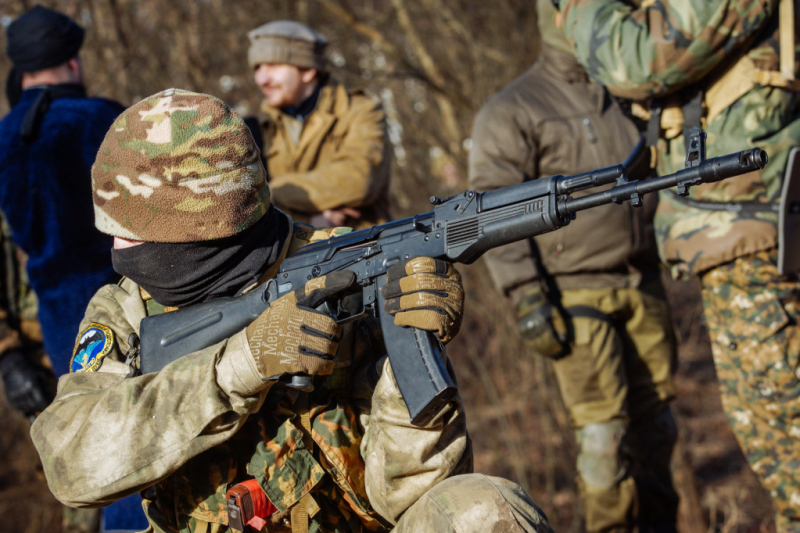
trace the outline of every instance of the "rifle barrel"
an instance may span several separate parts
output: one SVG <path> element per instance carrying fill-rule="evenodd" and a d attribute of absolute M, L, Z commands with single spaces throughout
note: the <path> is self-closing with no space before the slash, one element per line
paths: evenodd
<path fill-rule="evenodd" d="M 559 205 L 559 211 L 562 216 L 570 216 L 580 211 L 611 203 L 620 203 L 654 192 L 681 185 L 698 185 L 702 183 L 709 183 L 763 169 L 769 160 L 765 150 L 754 148 L 749 150 L 709 159 L 697 165 L 683 169 L 673 174 L 640 181 L 636 181 L 614 187 L 608 190 L 578 198 L 570 198 Z"/>

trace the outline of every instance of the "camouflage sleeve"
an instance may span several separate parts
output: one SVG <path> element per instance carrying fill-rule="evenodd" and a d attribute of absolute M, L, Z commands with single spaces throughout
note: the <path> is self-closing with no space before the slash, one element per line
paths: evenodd
<path fill-rule="evenodd" d="M 469 158 L 469 185 L 479 193 L 525 182 L 524 168 L 537 168 L 532 162 L 538 158 L 535 125 L 528 122 L 522 122 L 528 115 L 516 112 L 515 106 L 495 96 L 482 107 L 475 119 L 472 131 L 472 146 Z M 520 241 L 498 248 L 492 249 L 485 254 L 485 261 L 495 286 L 501 293 L 508 294 L 516 288 L 527 286 L 540 278 L 532 247 L 527 241 Z M 533 180 L 539 176 L 528 176 Z"/>
<path fill-rule="evenodd" d="M 318 213 L 325 210 L 347 207 L 357 208 L 368 204 L 386 184 L 380 183 L 389 174 L 382 169 L 388 163 L 386 149 L 386 117 L 379 102 L 370 99 L 354 108 L 349 131 L 340 141 L 340 146 L 333 158 L 323 162 L 312 171 L 290 173 L 272 177 L 270 185 L 277 203 L 291 210 L 306 213 Z"/>
<path fill-rule="evenodd" d="M 31 429 L 32 438 L 41 458 L 50 489 L 59 500 L 72 507 L 93 507 L 106 505 L 122 497 L 143 489 L 166 477 L 192 457 L 230 438 L 241 427 L 248 415 L 258 409 L 266 394 L 243 331 L 214 346 L 179 359 L 155 374 L 128 378 L 130 368 L 121 361 L 127 346 L 126 339 L 144 315 L 143 303 L 116 286 L 106 286 L 97 293 L 90 303 L 83 322 L 77 350 L 84 336 L 107 331 L 105 340 L 98 333 L 97 338 L 102 344 L 92 354 L 104 354 L 97 369 L 85 362 L 84 369 L 60 378 L 57 398 L 37 419 Z"/>
<path fill-rule="evenodd" d="M 383 370 L 373 393 L 369 415 L 360 417 L 365 426 L 365 434 L 361 444 L 361 453 L 366 465 L 365 480 L 367 494 L 374 509 L 386 519 L 395 524 L 406 510 L 429 490 L 448 477 L 472 472 L 472 450 L 467 432 L 465 414 L 459 394 L 426 426 L 415 426 L 410 423 L 408 411 L 395 381 L 389 362 L 385 360 Z M 448 359 L 448 370 L 454 375 Z"/>
<path fill-rule="evenodd" d="M 739 0 L 689 0 L 683 3 L 672 0 L 644 0 L 637 9 L 618 0 L 559 0 L 564 34 L 573 43 L 576 56 L 592 78 L 605 85 L 614 93 L 627 98 L 642 99 L 666 94 L 700 79 L 729 54 L 736 53 L 759 32 L 777 7 L 777 0 L 761 2 L 743 2 Z"/>
<path fill-rule="evenodd" d="M 20 293 L 22 288 L 19 275 L 20 268 L 17 249 L 11 238 L 11 230 L 4 214 L 0 211 L 0 357 L 9 350 L 21 348 L 21 341 L 18 329 L 15 325 L 19 322 L 19 311 L 18 306 Z"/>

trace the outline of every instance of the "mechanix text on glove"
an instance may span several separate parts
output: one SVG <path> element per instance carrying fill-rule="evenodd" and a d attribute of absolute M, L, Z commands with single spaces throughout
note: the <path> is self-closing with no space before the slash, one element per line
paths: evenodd
<path fill-rule="evenodd" d="M 348 270 L 313 279 L 304 286 L 278 299 L 247 328 L 246 333 L 251 350 L 262 376 L 266 379 L 277 379 L 283 374 L 327 375 L 333 371 L 341 328 L 331 317 L 314 309 L 325 300 L 351 290 L 355 282 L 355 274 Z"/>

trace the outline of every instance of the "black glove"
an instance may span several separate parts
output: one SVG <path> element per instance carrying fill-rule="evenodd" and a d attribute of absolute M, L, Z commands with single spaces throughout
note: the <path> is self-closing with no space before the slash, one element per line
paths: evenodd
<path fill-rule="evenodd" d="M 35 365 L 19 350 L 11 350 L 0 358 L 0 375 L 2 379 L 8 403 L 27 417 L 32 417 L 43 411 L 52 401 L 55 396 L 51 382 L 47 378 L 46 370 Z"/>
<path fill-rule="evenodd" d="M 535 285 L 527 291 L 517 305 L 517 315 L 519 331 L 527 347 L 540 355 L 557 359 L 567 354 L 569 350 L 567 342 L 567 326 L 559 309 L 550 302 L 546 293 L 540 286 Z"/>

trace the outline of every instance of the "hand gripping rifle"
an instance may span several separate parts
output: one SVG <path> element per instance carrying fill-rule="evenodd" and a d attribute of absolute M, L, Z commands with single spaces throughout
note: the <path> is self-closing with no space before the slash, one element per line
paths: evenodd
<path fill-rule="evenodd" d="M 431 198 L 432 211 L 304 246 L 281 264 L 278 276 L 242 296 L 217 299 L 180 310 L 146 318 L 140 323 L 142 373 L 156 372 L 180 357 L 218 343 L 246 327 L 279 297 L 302 286 L 310 279 L 347 268 L 356 274 L 362 298 L 359 312 L 347 312 L 339 301 L 324 303 L 325 310 L 340 323 L 371 315 L 379 317 L 390 364 L 413 423 L 423 423 L 455 395 L 456 387 L 442 360 L 440 344 L 430 332 L 395 325 L 393 317 L 383 311 L 385 301 L 380 290 L 385 283 L 387 270 L 399 261 L 419 256 L 438 258 L 455 263 L 471 264 L 488 250 L 556 230 L 570 223 L 578 211 L 606 204 L 630 201 L 637 207 L 643 195 L 676 186 L 679 194 L 686 195 L 690 186 L 714 182 L 764 168 L 768 160 L 766 152 L 757 148 L 710 159 L 705 159 L 705 134 L 696 129 L 691 137 L 685 168 L 673 174 L 640 181 L 628 181 L 624 164 L 569 177 L 551 176 L 483 193 L 469 191 L 447 198 Z M 280 379 L 285 385 L 303 390 L 314 390 L 311 377 L 303 375 L 285 375 Z M 616 182 L 611 189 L 577 198 L 569 196 L 574 192 Z"/>

